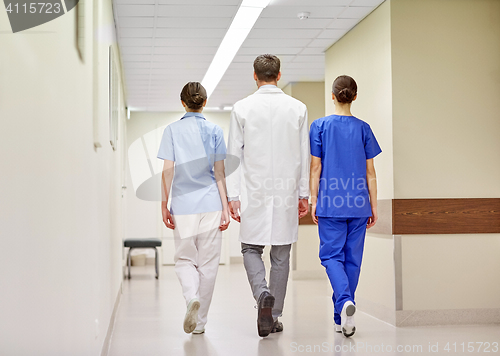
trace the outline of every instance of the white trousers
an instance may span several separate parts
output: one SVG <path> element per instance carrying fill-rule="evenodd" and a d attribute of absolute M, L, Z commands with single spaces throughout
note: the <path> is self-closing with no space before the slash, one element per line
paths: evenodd
<path fill-rule="evenodd" d="M 175 245 L 175 270 L 182 287 L 184 297 L 187 303 L 194 298 L 198 298 L 200 302 L 200 307 L 198 315 L 198 323 L 196 329 L 200 330 L 203 329 L 207 321 L 207 316 L 213 293 L 219 265 L 222 237 L 222 233 L 219 229 L 221 216 L 221 211 L 187 215 L 177 215 L 173 217 L 175 225 L 174 233 Z"/>

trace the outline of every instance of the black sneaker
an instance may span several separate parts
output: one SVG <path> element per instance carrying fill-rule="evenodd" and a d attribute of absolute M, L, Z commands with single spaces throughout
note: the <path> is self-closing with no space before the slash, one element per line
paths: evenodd
<path fill-rule="evenodd" d="M 259 336 L 264 337 L 268 336 L 271 332 L 274 326 L 274 322 L 272 314 L 272 309 L 274 306 L 275 299 L 269 292 L 265 291 L 260 294 L 257 306 L 258 306 L 258 318 L 257 323 Z"/>
<path fill-rule="evenodd" d="M 272 329 L 271 333 L 273 333 L 282 332 L 283 330 L 283 325 L 280 321 L 276 320 L 274 323 L 273 329 Z"/>

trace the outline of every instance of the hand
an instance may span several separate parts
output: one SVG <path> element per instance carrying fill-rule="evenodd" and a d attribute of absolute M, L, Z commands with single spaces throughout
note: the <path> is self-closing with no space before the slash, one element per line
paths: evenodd
<path fill-rule="evenodd" d="M 307 215 L 307 214 L 309 210 L 309 206 L 308 199 L 299 199 L 298 209 L 299 213 L 299 219 L 300 219 Z"/>
<path fill-rule="evenodd" d="M 317 225 L 318 223 L 318 217 L 316 215 L 316 204 L 313 204 L 311 207 L 311 214 L 313 222 Z"/>
<path fill-rule="evenodd" d="M 367 228 L 368 229 L 369 229 L 375 225 L 378 219 L 378 214 L 376 208 L 374 211 L 372 208 L 372 216 L 368 219 Z"/>
<path fill-rule="evenodd" d="M 173 217 L 170 212 L 166 206 L 162 206 L 162 211 L 163 221 L 166 227 L 173 230 L 174 228 L 175 230 L 175 224 L 173 218 Z"/>
<path fill-rule="evenodd" d="M 221 231 L 225 231 L 228 227 L 230 222 L 229 213 L 228 209 L 227 208 L 222 210 L 221 219 L 219 228 Z"/>
<path fill-rule="evenodd" d="M 239 212 L 241 204 L 240 201 L 231 201 L 230 203 L 229 201 L 229 206 L 231 217 L 238 222 L 241 222 L 241 218 Z"/>

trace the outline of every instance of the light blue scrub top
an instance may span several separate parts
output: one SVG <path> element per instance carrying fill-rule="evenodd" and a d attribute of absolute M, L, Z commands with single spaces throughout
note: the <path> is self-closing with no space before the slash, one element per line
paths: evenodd
<path fill-rule="evenodd" d="M 372 216 L 366 179 L 366 160 L 373 158 L 382 152 L 380 147 L 369 125 L 353 116 L 332 115 L 315 120 L 310 126 L 310 142 L 312 155 L 321 158 L 322 167 L 316 211 L 316 215 L 322 217 L 348 217 L 359 218 Z"/>
<path fill-rule="evenodd" d="M 223 130 L 217 125 L 207 121 L 201 113 L 188 112 L 181 119 L 167 126 L 164 131 L 158 154 L 159 159 L 175 161 L 175 167 L 172 188 L 171 213 L 175 215 L 188 215 L 222 210 L 222 204 L 214 173 L 214 162 L 226 159 L 226 147 L 223 135 Z"/>

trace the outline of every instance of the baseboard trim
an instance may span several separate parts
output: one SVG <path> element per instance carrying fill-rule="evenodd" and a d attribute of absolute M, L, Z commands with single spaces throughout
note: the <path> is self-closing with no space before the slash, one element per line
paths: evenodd
<path fill-rule="evenodd" d="M 357 296 L 355 300 L 356 300 L 356 305 L 359 310 L 373 317 L 390 324 L 396 327 L 396 313 L 395 309 L 375 302 L 363 297 Z"/>
<path fill-rule="evenodd" d="M 397 327 L 424 326 L 461 325 L 473 325 L 496 324 L 500 324 L 500 308 L 476 309 L 459 309 L 437 310 L 396 310 L 361 297 L 356 297 L 356 304 L 360 311 Z"/>
<path fill-rule="evenodd" d="M 500 324 L 500 308 L 496 308 L 492 309 L 463 309 L 441 310 L 402 310 L 396 312 L 396 326 L 400 327 L 409 326 L 425 326 L 448 325 L 461 325 L 484 324 Z"/>
<path fill-rule="evenodd" d="M 117 296 L 115 302 L 112 314 L 110 318 L 110 320 L 106 336 L 104 341 L 103 344 L 101 352 L 101 356 L 107 356 L 109 351 L 111 339 L 113 333 L 116 316 L 117 311 L 120 303 L 122 292 L 122 283 L 120 283 L 120 285 Z"/>

